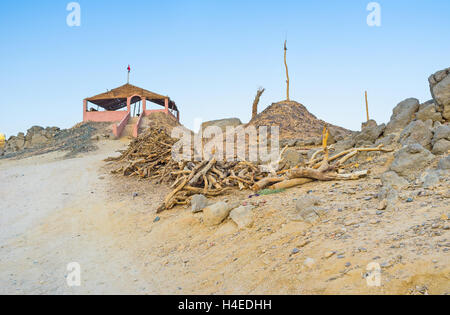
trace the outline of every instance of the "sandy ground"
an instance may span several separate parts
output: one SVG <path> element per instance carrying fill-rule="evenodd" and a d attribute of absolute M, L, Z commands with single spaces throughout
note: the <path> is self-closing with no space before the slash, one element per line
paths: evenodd
<path fill-rule="evenodd" d="M 450 294 L 450 233 L 447 220 L 441 218 L 450 212 L 447 192 L 450 181 L 449 176 L 437 187 L 429 190 L 413 187 L 403 191 L 397 210 L 376 213 L 378 202 L 375 196 L 379 189 L 379 176 L 384 167 L 374 170 L 368 181 L 313 183 L 278 194 L 250 199 L 267 203 L 254 209 L 254 226 L 240 231 L 230 219 L 218 227 L 208 228 L 202 224 L 202 214 L 192 214 L 189 209 L 180 207 L 157 216 L 155 210 L 169 189 L 148 182 L 109 175 L 110 166 L 101 161 L 125 146 L 123 142 L 108 141 L 100 143 L 100 150 L 74 159 L 65 160 L 57 153 L 16 161 L 0 161 L 0 294 L 161 294 L 404 294 L 415 293 Z M 316 226 L 290 220 L 288 215 L 295 207 L 296 199 L 307 194 L 321 196 L 326 212 Z M 367 265 L 373 261 L 381 266 L 381 287 L 370 287 L 364 277 Z M 73 261 L 81 264 L 81 287 L 69 287 L 66 282 L 67 265 Z M 217 199 L 238 199 L 249 202 L 247 191 Z M 306 258 L 314 258 L 314 264 L 305 267 Z M 413 202 L 406 202 L 406 198 L 413 198 Z"/>

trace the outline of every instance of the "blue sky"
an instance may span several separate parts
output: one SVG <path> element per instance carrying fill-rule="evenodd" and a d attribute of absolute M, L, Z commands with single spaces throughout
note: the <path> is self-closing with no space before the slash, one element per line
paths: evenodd
<path fill-rule="evenodd" d="M 355 0 L 301 1 L 234 0 L 210 1 L 122 1 L 78 0 L 81 7 L 81 26 L 70 28 L 66 23 L 68 0 L 18 0 L 0 2 L 0 93 L 0 131 L 9 137 L 34 125 L 70 127 L 82 120 L 82 99 L 126 83 L 126 66 L 132 65 L 131 83 L 170 97 L 180 106 L 182 122 L 192 128 L 195 118 L 206 120 L 238 116 L 245 122 L 250 119 L 252 102 L 258 86 L 266 87 L 266 92 L 261 100 L 260 109 L 285 98 L 285 77 L 283 61 L 283 40 L 288 39 L 288 61 L 291 79 L 291 98 L 304 104 L 313 114 L 326 121 L 352 129 L 358 129 L 365 118 L 364 90 L 368 89 L 371 117 L 380 122 L 388 121 L 394 106 L 403 99 L 413 96 L 424 102 L 431 98 L 427 80 L 429 75 L 450 65 L 450 0 L 388 0 L 379 1 L 382 11 L 381 27 L 369 27 L 366 22 L 368 1 Z"/>

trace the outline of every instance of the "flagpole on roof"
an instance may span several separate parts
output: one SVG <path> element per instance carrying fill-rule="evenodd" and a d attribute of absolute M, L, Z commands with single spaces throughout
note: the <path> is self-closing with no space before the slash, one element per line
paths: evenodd
<path fill-rule="evenodd" d="M 130 74 L 131 68 L 129 64 L 127 69 L 128 71 L 127 84 L 129 84 Z"/>

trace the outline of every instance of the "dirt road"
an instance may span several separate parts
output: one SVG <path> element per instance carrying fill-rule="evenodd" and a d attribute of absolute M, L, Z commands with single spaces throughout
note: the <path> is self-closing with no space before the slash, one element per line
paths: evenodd
<path fill-rule="evenodd" d="M 114 246 L 114 235 L 108 234 L 109 220 L 107 214 L 114 206 L 114 202 L 109 202 L 107 196 L 107 182 L 101 175 L 99 170 L 103 164 L 102 160 L 125 144 L 120 142 L 103 142 L 99 151 L 72 159 L 60 159 L 64 155 L 58 152 L 16 161 L 1 161 L 0 167 L 0 294 L 61 294 L 108 293 L 135 293 L 139 283 L 137 273 L 132 267 L 125 249 L 118 251 Z M 82 287 L 69 287 L 66 282 L 67 265 L 75 261 L 81 265 Z"/>
<path fill-rule="evenodd" d="M 54 153 L 22 160 L 0 162 L 0 294 L 300 294 L 402 294 L 417 293 L 444 294 L 450 292 L 449 224 L 442 216 L 449 213 L 447 190 L 450 182 L 449 175 L 434 189 L 413 188 L 403 191 L 397 211 L 376 211 L 379 202 L 376 197 L 380 182 L 376 175 L 386 171 L 381 167 L 367 180 L 352 182 L 332 182 L 312 183 L 275 195 L 253 198 L 252 202 L 263 202 L 254 211 L 254 226 L 240 231 L 230 219 L 217 227 L 207 228 L 202 222 L 202 214 L 192 214 L 189 209 L 179 207 L 157 216 L 155 210 L 169 188 L 142 181 L 111 175 L 103 160 L 126 143 L 108 141 L 100 144 L 100 150 L 74 159 L 61 159 L 62 154 Z M 296 199 L 307 194 L 323 197 L 324 215 L 315 226 L 289 220 L 289 212 L 295 209 Z M 81 265 L 81 287 L 69 287 L 66 280 L 68 264 L 73 262 Z M 381 269 L 381 286 L 368 286 L 365 274 L 369 263 L 377 263 Z M 248 192 L 237 192 L 217 198 L 249 201 Z"/>

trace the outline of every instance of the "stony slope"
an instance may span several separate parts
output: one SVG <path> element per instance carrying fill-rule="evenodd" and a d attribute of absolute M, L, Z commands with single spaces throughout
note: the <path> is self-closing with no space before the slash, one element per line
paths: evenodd
<path fill-rule="evenodd" d="M 344 135 L 350 133 L 350 131 L 340 127 L 329 124 L 324 121 L 319 119 L 309 112 L 305 106 L 295 101 L 281 101 L 283 102 L 274 103 L 267 108 L 253 119 L 251 120 L 249 124 L 257 127 L 262 126 L 280 126 L 280 135 L 282 139 L 300 139 L 304 140 L 315 139 L 322 136 L 324 126 L 327 125 L 333 129 L 335 133 Z"/>

